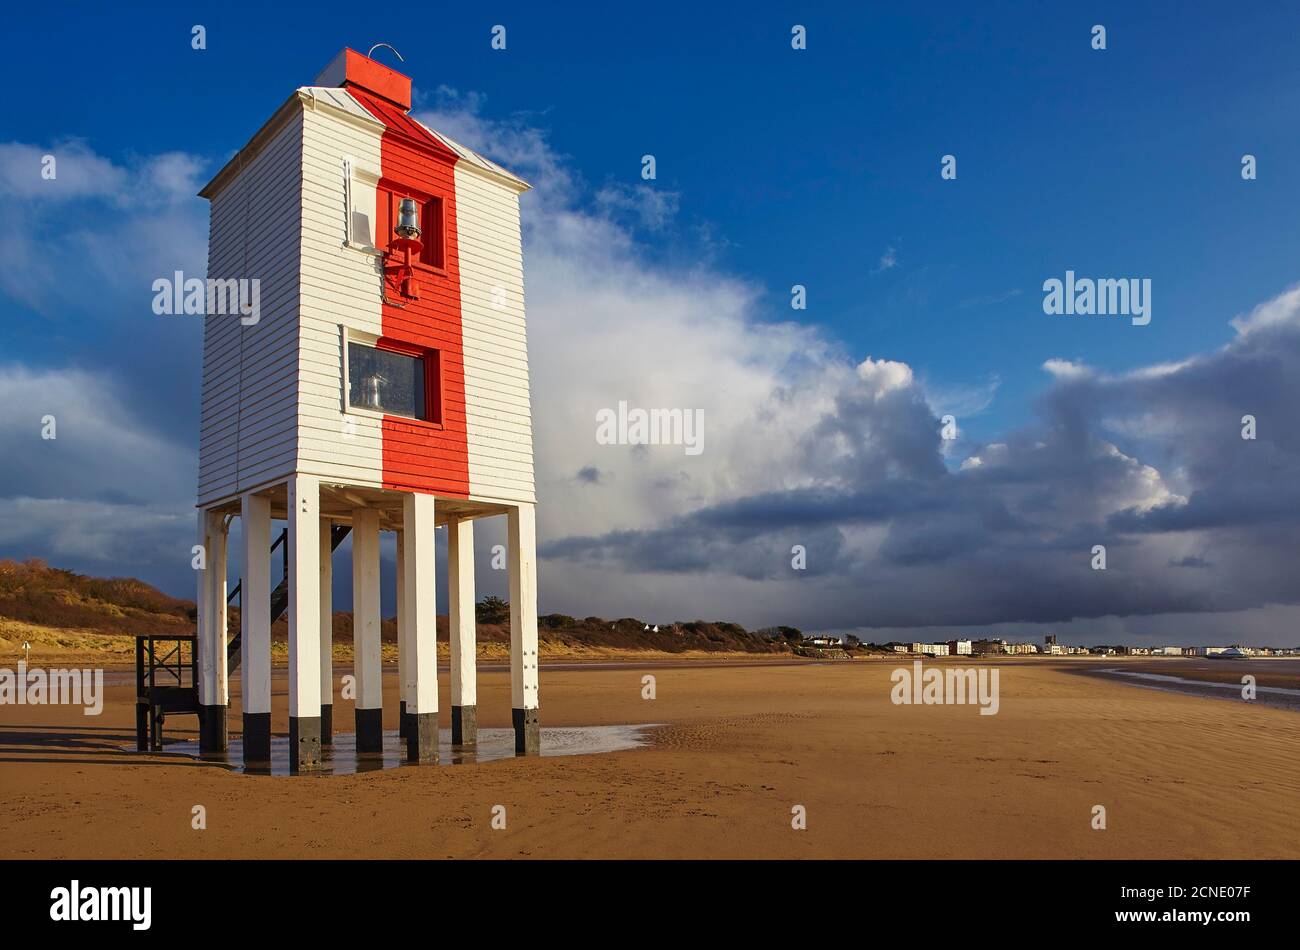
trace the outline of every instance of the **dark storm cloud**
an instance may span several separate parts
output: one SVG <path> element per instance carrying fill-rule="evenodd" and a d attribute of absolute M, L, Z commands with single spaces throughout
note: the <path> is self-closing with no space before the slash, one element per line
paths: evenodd
<path fill-rule="evenodd" d="M 567 205 L 568 176 L 533 135 L 496 150 L 529 170 L 528 152 L 540 152 L 529 241 L 539 483 L 545 610 L 613 613 L 689 609 L 757 625 L 786 621 L 808 628 L 1045 623 L 1079 617 L 1157 618 L 1300 602 L 1295 564 L 1300 550 L 1300 435 L 1291 418 L 1300 402 L 1300 290 L 1272 299 L 1241 321 L 1232 344 L 1184 363 L 1116 377 L 1055 361 L 1033 423 L 985 444 L 943 443 L 937 414 L 907 366 L 883 359 L 853 364 L 805 331 L 749 323 L 749 295 L 712 271 L 694 279 L 644 266 L 630 237 Z M 196 162 L 176 155 L 120 167 L 68 146 L 55 192 L 31 175 L 45 147 L 0 145 L 0 290 L 13 302 L 0 377 L 0 433 L 11 455 L 0 469 L 0 556 L 38 555 L 93 573 L 131 573 L 188 591 L 202 328 L 190 318 L 153 316 L 149 282 L 177 268 L 201 275 L 206 227 Z M 590 425 L 571 406 L 614 403 L 601 386 L 660 373 L 708 413 L 710 468 L 664 468 L 644 445 L 591 464 Z M 55 279 L 49 248 L 75 248 L 86 266 L 68 279 Z M 651 321 L 668 349 L 629 356 Z M 59 442 L 39 440 L 39 418 L 47 411 L 59 416 Z M 628 356 L 606 377 L 593 373 L 612 353 Z M 1092 547 L 1106 545 L 1107 571 L 1092 570 Z M 1241 439 L 1244 415 L 1255 417 L 1258 439 Z M 77 223 L 65 237 L 60 214 L 75 208 Z M 489 590 L 501 573 L 483 568 L 479 578 Z M 806 570 L 794 569 L 796 545 L 806 551 Z M 730 439 L 737 419 L 750 430 Z M 704 377 L 713 391 L 689 388 Z"/>
<path fill-rule="evenodd" d="M 655 527 L 557 540 L 544 546 L 541 556 L 661 574 L 706 572 L 786 583 L 801 616 L 815 616 L 820 626 L 944 625 L 1064 621 L 1070 618 L 1224 611 L 1300 602 L 1300 580 L 1293 566 L 1300 552 L 1300 437 L 1292 420 L 1300 401 L 1300 291 L 1290 291 L 1237 322 L 1237 337 L 1223 349 L 1180 363 L 1113 377 L 1059 362 L 1050 367 L 1057 377 L 1039 400 L 1036 422 L 996 443 L 971 446 L 961 471 L 944 465 L 938 422 L 910 377 L 883 388 L 856 378 L 806 432 L 804 488 L 756 494 L 705 506 Z M 803 588 L 789 564 L 791 544 L 807 545 L 811 583 Z M 1093 570 L 1093 545 L 1106 546 L 1107 570 Z M 1243 416 L 1254 416 L 1257 438 L 1242 439 Z"/>

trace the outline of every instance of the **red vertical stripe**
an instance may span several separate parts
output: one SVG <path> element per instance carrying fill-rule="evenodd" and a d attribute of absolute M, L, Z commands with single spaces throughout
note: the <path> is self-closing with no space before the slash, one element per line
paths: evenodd
<path fill-rule="evenodd" d="M 387 279 L 382 310 L 383 342 L 403 350 L 415 347 L 439 352 L 441 421 L 435 423 L 385 415 L 382 425 L 382 479 L 385 488 L 466 497 L 469 491 L 465 385 L 454 166 L 458 157 L 397 106 L 352 87 L 347 91 L 387 127 L 381 138 L 381 179 L 376 208 L 388 192 L 401 196 L 442 199 L 444 239 L 443 268 L 417 267 L 415 277 L 421 287 L 418 301 L 403 297 L 395 279 Z M 377 215 L 377 230 L 384 228 L 388 235 L 376 234 L 377 243 L 392 239 L 391 223 L 382 208 Z M 421 220 L 426 245 L 436 237 L 425 214 Z"/>

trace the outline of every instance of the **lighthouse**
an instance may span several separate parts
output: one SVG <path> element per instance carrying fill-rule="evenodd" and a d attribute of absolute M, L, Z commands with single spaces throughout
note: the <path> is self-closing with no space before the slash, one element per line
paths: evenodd
<path fill-rule="evenodd" d="M 202 560 L 198 583 L 200 746 L 207 753 L 227 749 L 228 678 L 238 664 L 242 683 L 244 757 L 249 764 L 270 761 L 271 623 L 288 614 L 290 767 L 297 772 L 317 768 L 334 732 L 332 648 L 332 550 L 351 535 L 356 739 L 358 753 L 383 751 L 383 685 L 380 646 L 380 537 L 396 532 L 400 722 L 408 762 L 437 762 L 439 695 L 437 674 L 435 529 L 446 528 L 452 741 L 470 747 L 476 738 L 474 521 L 504 514 L 508 538 L 511 691 L 516 753 L 537 754 L 539 741 L 534 479 L 519 204 L 526 182 L 411 115 L 411 78 L 347 48 L 308 86 L 298 87 L 199 194 L 210 202 L 208 281 L 246 280 L 258 289 L 257 315 L 208 311 L 204 319 L 201 432 L 197 503 Z M 227 634 L 227 606 L 237 585 L 227 575 L 227 538 L 234 518 L 241 520 L 244 570 L 237 583 L 241 630 Z M 283 580 L 272 589 L 272 557 L 282 563 Z"/>

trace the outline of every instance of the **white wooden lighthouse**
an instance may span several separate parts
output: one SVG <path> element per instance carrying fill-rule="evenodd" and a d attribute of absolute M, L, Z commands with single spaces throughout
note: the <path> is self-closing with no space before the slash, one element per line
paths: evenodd
<path fill-rule="evenodd" d="M 332 735 L 331 552 L 344 533 L 352 536 L 357 748 L 362 752 L 382 749 L 379 567 L 380 531 L 397 532 L 399 675 L 408 760 L 437 761 L 439 700 L 435 627 L 435 526 L 447 526 L 452 741 L 472 746 L 476 733 L 473 520 L 487 516 L 507 516 L 513 718 L 517 753 L 536 754 L 539 744 L 534 479 L 518 198 L 529 186 L 506 170 L 411 117 L 411 79 L 359 53 L 346 49 L 308 86 L 298 88 L 199 194 L 210 200 L 209 280 L 257 280 L 257 312 L 205 317 L 198 507 L 200 540 L 207 554 L 198 585 L 203 750 L 227 749 L 228 674 L 241 664 L 245 759 L 270 761 L 272 615 L 287 609 L 289 632 L 289 719 L 292 769 L 314 769 Z M 242 519 L 245 572 L 240 582 L 241 629 L 237 638 L 227 637 L 226 537 L 233 518 Z M 271 590 L 272 519 L 285 519 L 285 584 Z"/>

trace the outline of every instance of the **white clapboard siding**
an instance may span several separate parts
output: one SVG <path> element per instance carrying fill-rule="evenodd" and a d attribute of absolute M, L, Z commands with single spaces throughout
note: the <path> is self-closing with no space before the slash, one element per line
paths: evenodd
<path fill-rule="evenodd" d="M 380 145 L 383 126 L 340 89 L 306 89 L 315 99 L 304 116 L 302 218 L 302 306 L 298 370 L 300 375 L 298 468 L 329 480 L 374 487 L 382 486 L 382 427 L 379 418 L 357 413 L 344 415 L 343 387 L 342 327 L 375 335 L 382 334 L 379 259 L 349 242 L 350 235 L 363 241 L 374 233 L 374 180 L 362 180 L 365 175 L 377 175 L 381 167 Z M 344 170 L 351 167 L 351 181 Z"/>
<path fill-rule="evenodd" d="M 531 416 L 524 309 L 522 253 L 517 190 L 505 185 L 474 163 L 459 161 L 455 169 L 457 221 L 465 375 L 469 479 L 472 494 L 475 498 L 535 502 Z"/>
<path fill-rule="evenodd" d="M 238 315 L 209 315 L 205 318 L 203 388 L 198 501 L 203 506 L 293 472 L 296 454 L 297 327 L 300 265 L 298 208 L 301 188 L 302 117 L 299 109 L 285 111 L 280 128 L 243 156 L 243 166 L 211 195 L 208 277 L 257 278 L 260 282 L 260 318 L 257 324 L 243 327 Z"/>
<path fill-rule="evenodd" d="M 344 90 L 304 86 L 205 191 L 211 202 L 209 276 L 261 278 L 261 319 L 255 326 L 243 327 L 237 315 L 207 316 L 205 326 L 199 494 L 203 506 L 299 472 L 357 486 L 382 487 L 382 423 L 378 416 L 344 412 L 344 334 L 382 335 L 380 260 L 368 247 L 373 240 L 375 187 L 380 173 L 382 124 Z M 455 170 L 470 498 L 508 502 L 535 502 L 534 471 L 518 196 L 523 183 L 458 143 L 446 141 L 461 156 Z"/>

